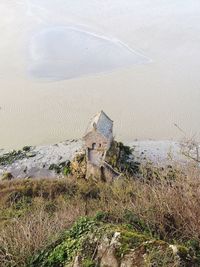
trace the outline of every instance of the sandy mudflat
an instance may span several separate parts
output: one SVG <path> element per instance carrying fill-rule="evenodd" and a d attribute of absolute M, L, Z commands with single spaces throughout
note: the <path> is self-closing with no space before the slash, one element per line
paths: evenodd
<path fill-rule="evenodd" d="M 60 80 L 76 78 L 82 76 L 108 72 L 113 70 L 125 68 L 140 64 L 144 64 L 150 62 L 150 59 L 134 51 L 118 40 L 113 40 L 109 39 L 104 36 L 99 36 L 91 32 L 86 31 L 73 27 L 49 27 L 41 31 L 32 38 L 30 45 L 30 59 L 29 68 L 32 78 L 50 80 Z"/>
<path fill-rule="evenodd" d="M 115 121 L 115 134 L 118 139 L 123 141 L 136 139 L 177 140 L 181 137 L 174 126 L 175 122 L 189 134 L 199 136 L 200 130 L 199 120 L 200 108 L 200 78 L 199 74 L 200 64 L 200 0 L 194 0 L 128 0 L 124 1 L 118 0 L 18 0 L 14 1 L 0 0 L 0 108 L 0 148 L 19 148 L 27 144 L 35 145 L 56 143 L 62 140 L 81 137 L 90 118 L 97 112 L 102 109 Z M 150 64 L 144 64 L 138 55 L 144 55 L 152 60 Z M 79 29 L 69 34 L 69 28 Z M 84 67 L 80 66 L 81 62 L 77 58 L 82 60 Z M 30 76 L 30 69 L 34 75 Z M 75 79 L 66 79 L 73 76 Z M 61 38 L 62 42 L 57 41 Z"/>

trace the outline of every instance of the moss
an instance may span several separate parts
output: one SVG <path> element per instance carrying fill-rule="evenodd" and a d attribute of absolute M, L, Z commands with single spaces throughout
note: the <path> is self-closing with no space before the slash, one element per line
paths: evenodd
<path fill-rule="evenodd" d="M 126 226 L 100 223 L 95 219 L 84 217 L 77 221 L 71 229 L 63 233 L 58 240 L 49 246 L 34 257 L 28 267 L 59 267 L 69 266 L 74 260 L 77 255 L 80 256 L 81 263 L 83 267 L 93 267 L 100 259 L 96 257 L 98 245 L 103 244 L 104 240 L 108 240 L 109 244 L 113 237 L 114 233 L 118 232 L 120 233 L 119 238 L 115 244 L 115 256 L 121 261 L 124 257 L 126 255 L 134 251 L 136 260 L 144 264 L 139 266 L 146 266 L 171 267 L 180 266 L 180 262 L 184 266 L 195 266 L 192 257 L 188 262 L 188 249 L 183 246 L 178 246 L 178 256 L 174 255 L 173 251 L 167 242 L 150 238 L 148 235 L 145 235 L 133 230 L 129 230 Z M 105 249 L 107 244 L 106 242 Z"/>
<path fill-rule="evenodd" d="M 95 267 L 96 265 L 96 264 L 93 260 L 89 259 L 85 259 L 82 264 L 83 266 L 84 267 Z"/>
<path fill-rule="evenodd" d="M 34 257 L 29 266 L 39 267 L 55 267 L 60 266 L 60 267 L 64 266 L 72 261 L 77 253 L 83 250 L 85 242 L 88 238 L 88 232 L 92 233 L 94 230 L 98 231 L 98 224 L 95 220 L 87 218 L 81 218 L 78 222 L 77 221 L 70 230 L 65 232 L 59 240 Z M 88 255 L 88 249 L 87 252 Z"/>
<path fill-rule="evenodd" d="M 152 248 L 147 251 L 148 252 L 146 255 L 145 262 L 145 266 L 151 266 L 164 267 L 168 266 L 169 267 L 176 267 L 180 266 L 179 263 L 179 259 L 177 258 L 173 255 L 173 251 L 168 247 L 167 248 L 155 246 L 152 247 Z"/>
<path fill-rule="evenodd" d="M 129 231 L 123 228 L 119 228 L 120 236 L 119 242 L 121 243 L 121 244 L 117 250 L 116 253 L 117 256 L 121 258 L 122 257 L 130 251 L 130 249 L 133 249 L 137 247 L 143 243 L 144 242 L 150 239 L 149 238 L 149 237 L 139 233 L 132 230 L 131 232 L 129 229 Z"/>
<path fill-rule="evenodd" d="M 178 267 L 180 263 L 186 264 L 185 266 L 191 266 L 189 264 L 195 263 L 194 262 L 191 257 L 188 253 L 188 248 L 181 246 L 177 246 L 178 251 L 177 256 L 175 255 L 167 242 L 160 240 L 153 239 L 146 235 L 137 232 L 132 230 L 126 231 L 124 227 L 117 230 L 121 233 L 119 241 L 120 245 L 116 250 L 116 256 L 121 259 L 132 250 L 139 252 L 141 258 L 145 257 L 144 266 L 157 266 L 161 267 L 170 266 L 176 266 Z"/>
<path fill-rule="evenodd" d="M 178 255 L 182 258 L 187 258 L 188 252 L 188 248 L 187 248 L 184 246 L 178 245 L 177 247 L 178 251 Z"/>

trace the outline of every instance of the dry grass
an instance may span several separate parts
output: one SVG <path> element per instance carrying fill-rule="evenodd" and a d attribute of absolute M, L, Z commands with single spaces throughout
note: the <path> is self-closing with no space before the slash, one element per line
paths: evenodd
<path fill-rule="evenodd" d="M 150 184 L 145 183 L 141 186 L 137 184 L 136 194 L 137 194 L 134 205 L 134 211 L 144 220 L 154 227 L 163 238 L 175 238 L 183 240 L 194 238 L 199 239 L 200 237 L 200 211 L 199 207 L 200 203 L 200 174 L 198 169 L 193 170 L 186 175 L 180 174 L 176 177 L 176 181 L 169 183 L 166 179 L 160 182 L 154 181 Z"/>
<path fill-rule="evenodd" d="M 71 205 L 61 200 L 57 202 L 61 206 L 54 211 L 55 208 L 53 204 L 49 203 L 47 204 L 44 200 L 40 199 L 34 199 L 33 207 L 29 210 L 22 216 L 18 218 L 12 218 L 8 224 L 3 224 L 0 230 L 0 258 L 1 266 L 24 266 L 30 257 L 40 249 L 50 243 L 57 238 L 59 233 L 68 228 L 79 216 L 83 215 L 82 210 L 81 204 L 73 203 L 73 201 Z"/>
<path fill-rule="evenodd" d="M 169 180 L 165 178 L 153 179 L 151 181 L 141 180 L 118 181 L 111 185 L 110 184 L 81 181 L 51 180 L 27 180 L 29 181 L 20 180 L 12 182 L 4 182 L 0 184 L 0 201 L 1 211 L 7 211 L 9 215 L 0 216 L 0 258 L 1 266 L 25 266 L 31 256 L 57 238 L 58 234 L 71 225 L 78 217 L 86 215 L 93 216 L 98 212 L 101 212 L 107 221 L 113 222 L 128 223 L 142 231 L 147 231 L 153 235 L 159 235 L 159 237 L 166 240 L 184 242 L 191 240 L 200 241 L 200 172 L 198 168 L 189 167 L 186 175 L 179 172 L 174 180 Z"/>

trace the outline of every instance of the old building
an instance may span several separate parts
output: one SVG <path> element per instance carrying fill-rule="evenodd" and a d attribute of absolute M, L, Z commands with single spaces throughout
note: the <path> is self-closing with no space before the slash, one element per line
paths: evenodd
<path fill-rule="evenodd" d="M 93 117 L 89 124 L 85 134 L 83 138 L 85 145 L 86 152 L 87 166 L 87 178 L 91 175 L 96 175 L 94 176 L 100 175 L 101 169 L 103 165 L 106 154 L 106 153 L 110 147 L 113 139 L 113 121 L 102 111 L 101 111 Z"/>
<path fill-rule="evenodd" d="M 111 143 L 113 139 L 113 121 L 102 111 L 101 111 L 93 117 L 89 124 L 85 134 L 83 138 L 85 142 L 86 153 L 88 161 L 95 165 L 100 166 L 102 161 L 105 158 L 106 152 L 110 147 Z"/>

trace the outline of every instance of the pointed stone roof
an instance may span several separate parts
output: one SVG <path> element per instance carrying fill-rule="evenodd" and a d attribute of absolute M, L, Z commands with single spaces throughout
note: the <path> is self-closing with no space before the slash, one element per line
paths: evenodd
<path fill-rule="evenodd" d="M 98 131 L 101 134 L 105 137 L 109 139 L 112 136 L 113 122 L 105 113 L 104 111 L 101 111 L 95 115 L 91 120 L 86 131 L 85 136 L 89 133 L 93 131 L 94 130 Z"/>

